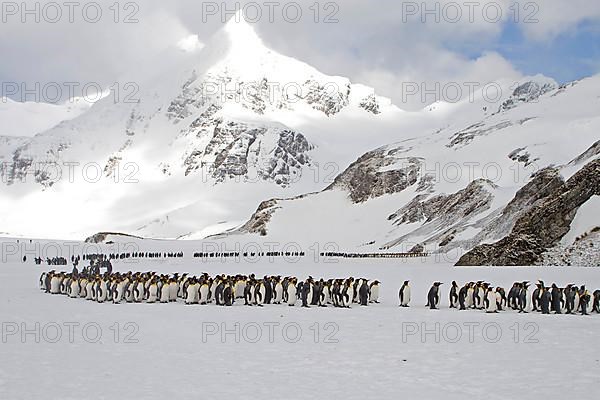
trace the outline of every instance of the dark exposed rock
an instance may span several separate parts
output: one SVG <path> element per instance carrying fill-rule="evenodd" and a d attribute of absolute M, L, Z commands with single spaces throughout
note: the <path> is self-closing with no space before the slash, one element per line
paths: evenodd
<path fill-rule="evenodd" d="M 417 244 L 409 250 L 409 253 L 414 254 L 420 254 L 424 252 L 425 250 L 424 246 L 421 244 Z"/>
<path fill-rule="evenodd" d="M 365 154 L 361 157 L 336 178 L 333 184 L 329 186 L 326 190 L 337 188 L 347 190 L 351 199 L 355 203 L 359 203 L 388 194 L 398 193 L 418 182 L 421 169 L 424 159 L 414 157 L 406 158 L 398 158 L 392 157 L 382 148 Z M 386 170 L 382 169 L 399 163 L 399 168 Z"/>
<path fill-rule="evenodd" d="M 510 98 L 505 101 L 500 107 L 499 112 L 506 111 L 515 108 L 520 104 L 535 101 L 545 94 L 553 90 L 557 89 L 556 83 L 546 82 L 543 83 L 534 81 L 529 81 L 518 86 L 513 92 Z"/>
<path fill-rule="evenodd" d="M 277 209 L 278 201 L 279 200 L 273 199 L 271 200 L 265 201 L 260 204 L 256 212 L 252 216 L 248 222 L 242 226 L 239 230 L 240 233 L 257 233 L 261 236 L 267 236 L 267 226 L 270 221 L 272 216 Z"/>
<path fill-rule="evenodd" d="M 534 265 L 545 251 L 559 242 L 568 231 L 579 207 L 595 195 L 600 195 L 600 160 L 595 160 L 589 163 L 573 176 L 565 184 L 558 184 L 557 177 L 552 176 L 556 171 L 547 170 L 545 174 L 551 175 L 548 185 L 544 186 L 544 191 L 536 196 L 540 199 L 517 220 L 510 234 L 498 242 L 478 246 L 467 253 L 458 261 L 457 265 L 464 266 L 487 265 Z M 516 207 L 519 202 L 518 197 L 523 197 L 523 192 L 535 190 L 528 185 L 517 194 L 514 201 L 506 207 Z"/>
<path fill-rule="evenodd" d="M 456 193 L 448 195 L 438 195 L 428 199 L 426 195 L 419 195 L 406 205 L 388 218 L 396 225 L 409 224 L 422 222 L 422 225 L 410 233 L 382 246 L 382 248 L 387 249 L 409 242 L 412 237 L 427 237 L 423 244 L 434 244 L 444 247 L 451 243 L 459 232 L 466 228 L 478 215 L 490 209 L 494 198 L 492 190 L 497 188 L 493 183 L 487 180 L 481 179 L 472 182 L 464 189 Z"/>
<path fill-rule="evenodd" d="M 539 161 L 539 157 L 532 160 L 531 157 L 530 153 L 526 151 L 526 148 L 519 148 L 510 153 L 508 156 L 511 160 L 524 164 L 524 166 L 528 166 L 537 161 Z"/>
<path fill-rule="evenodd" d="M 207 168 L 207 172 L 219 183 L 229 179 L 249 179 L 249 170 L 256 171 L 252 178 L 272 181 L 282 186 L 286 186 L 295 180 L 301 173 L 301 169 L 311 162 L 308 152 L 314 148 L 301 133 L 286 129 L 264 126 L 250 126 L 246 123 L 234 121 L 217 121 L 215 126 L 203 128 L 212 135 L 207 147 L 191 151 L 183 163 L 186 168 L 186 176 L 202 168 Z M 275 135 L 277 139 L 273 147 L 268 149 L 264 139 L 268 135 Z M 270 138 L 267 142 L 272 143 Z"/>
<path fill-rule="evenodd" d="M 339 88 L 335 83 L 330 83 L 323 85 L 316 81 L 306 81 L 304 85 L 304 90 L 306 93 L 305 99 L 307 103 L 313 107 L 313 108 L 322 112 L 329 116 L 336 114 L 349 104 L 349 98 L 351 90 L 349 85 Z"/>
<path fill-rule="evenodd" d="M 517 121 L 503 121 L 491 126 L 486 126 L 483 122 L 469 126 L 463 130 L 456 133 L 451 137 L 451 142 L 446 146 L 450 148 L 457 147 L 462 147 L 469 144 L 478 137 L 486 136 L 501 130 L 517 125 L 522 125 L 535 118 L 525 118 Z"/>
<path fill-rule="evenodd" d="M 486 209 L 488 209 L 494 196 L 487 190 L 487 185 L 494 187 L 492 182 L 484 180 L 476 180 L 470 184 L 464 189 L 456 193 L 449 195 L 439 195 L 427 200 L 427 195 L 420 195 L 416 197 L 404 207 L 392 215 L 387 219 L 394 220 L 395 225 L 425 221 L 427 224 L 437 218 L 446 217 L 456 220 L 478 213 Z"/>
<path fill-rule="evenodd" d="M 600 140 L 596 142 L 593 145 L 583 153 L 570 162 L 569 165 L 571 166 L 580 164 L 585 161 L 600 154 Z"/>
<path fill-rule="evenodd" d="M 110 232 L 99 232 L 85 239 L 85 243 L 99 244 L 104 243 L 109 235 L 114 236 L 118 236 L 126 238 L 140 239 L 144 239 L 141 237 L 127 234 Z"/>
<path fill-rule="evenodd" d="M 380 108 L 376 97 L 373 93 L 360 102 L 360 107 L 367 111 L 372 113 L 376 115 L 381 113 L 380 112 Z"/>

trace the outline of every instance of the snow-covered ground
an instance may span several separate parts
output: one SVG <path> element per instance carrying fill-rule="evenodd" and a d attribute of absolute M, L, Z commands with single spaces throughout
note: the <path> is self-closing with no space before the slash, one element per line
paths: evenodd
<path fill-rule="evenodd" d="M 30 137 L 54 127 L 61 122 L 73 119 L 85 112 L 94 104 L 82 98 L 75 98 L 62 104 L 39 103 L 33 102 L 18 102 L 5 97 L 0 97 L 0 120 L 3 124 L 0 128 L 0 136 Z"/>
<path fill-rule="evenodd" d="M 164 398 L 191 399 L 227 396 L 241 399 L 271 396 L 293 399 L 318 398 L 345 398 L 350 399 L 408 397 L 456 399 L 473 398 L 500 399 L 513 398 L 596 398 L 600 368 L 599 316 L 519 314 L 511 311 L 490 315 L 480 311 L 457 311 L 448 309 L 449 283 L 482 280 L 509 288 L 515 280 L 586 284 L 590 292 L 600 287 L 600 268 L 454 268 L 443 259 L 381 260 L 340 260 L 334 264 L 309 255 L 296 263 L 265 259 L 255 264 L 247 261 L 207 262 L 192 259 L 189 245 L 179 242 L 153 242 L 151 247 L 164 251 L 187 251 L 183 259 L 114 263 L 117 271 L 133 270 L 166 272 L 268 274 L 325 277 L 363 277 L 382 281 L 381 304 L 349 309 L 288 307 L 272 305 L 259 308 L 236 305 L 230 308 L 176 304 L 101 304 L 45 294 L 38 289 L 38 276 L 50 267 L 34 265 L 31 254 L 26 264 L 21 262 L 22 251 L 14 251 L 15 240 L 3 241 L 0 269 L 0 311 L 3 337 L 0 346 L 0 399 L 60 398 L 65 399 Z M 432 282 L 445 282 L 440 311 L 425 309 L 426 294 Z M 397 292 L 404 280 L 411 280 L 413 300 L 409 309 L 398 308 Z M 33 249 L 37 243 L 50 251 L 50 242 L 19 243 Z M 39 333 L 39 344 L 34 333 L 24 334 L 24 328 Z"/>

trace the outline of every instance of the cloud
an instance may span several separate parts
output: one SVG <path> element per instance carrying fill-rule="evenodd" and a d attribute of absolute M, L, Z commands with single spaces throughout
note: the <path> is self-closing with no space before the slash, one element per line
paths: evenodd
<path fill-rule="evenodd" d="M 4 54 L 0 69 L 0 80 L 5 81 L 28 82 L 98 82 L 106 87 L 138 69 L 150 70 L 157 55 L 170 48 L 195 48 L 198 42 L 207 42 L 210 37 L 236 9 L 236 5 L 260 4 L 262 16 L 254 26 L 265 43 L 277 51 L 304 61 L 329 74 L 349 76 L 352 80 L 375 86 L 378 92 L 393 98 L 397 103 L 401 96 L 397 91 L 403 81 L 422 82 L 476 81 L 486 83 L 495 79 L 516 77 L 519 73 L 509 60 L 491 51 L 501 41 L 506 25 L 516 21 L 531 46 L 540 41 L 550 41 L 557 36 L 575 30 L 583 21 L 598 21 L 600 14 L 600 2 L 585 0 L 545 0 L 539 3 L 519 2 L 517 16 L 514 0 L 481 1 L 471 10 L 463 5 L 469 2 L 445 0 L 441 1 L 351 0 L 324 2 L 300 1 L 302 17 L 294 22 L 284 12 L 288 0 L 275 8 L 271 19 L 265 2 L 236 1 L 200 2 L 196 0 L 144 0 L 137 8 L 126 8 L 127 2 L 120 2 L 118 16 L 111 8 L 115 0 L 97 0 L 105 13 L 100 23 L 89 23 L 79 17 L 72 23 L 21 22 L 19 16 L 8 16 L 7 22 L 0 24 L 0 54 Z M 526 23 L 533 9 L 537 23 Z M 456 4 L 460 4 L 461 17 L 456 20 Z M 501 10 L 500 18 L 494 18 L 494 12 L 498 6 Z M 126 18 L 137 19 L 138 23 L 123 23 Z M 27 0 L 28 8 L 38 1 Z M 527 4 L 535 4 L 535 9 L 525 8 Z M 418 5 L 417 13 L 411 6 Z"/>

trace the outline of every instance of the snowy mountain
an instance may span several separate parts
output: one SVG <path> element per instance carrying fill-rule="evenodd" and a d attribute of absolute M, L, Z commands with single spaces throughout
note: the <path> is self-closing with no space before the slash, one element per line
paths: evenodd
<path fill-rule="evenodd" d="M 425 251 L 459 256 L 476 247 L 459 261 L 463 265 L 528 265 L 538 263 L 556 263 L 556 245 L 578 256 L 581 264 L 583 247 L 597 253 L 599 218 L 591 209 L 600 194 L 600 172 L 598 168 L 600 119 L 598 115 L 600 75 L 560 87 L 542 77 L 535 77 L 520 83 L 510 95 L 483 117 L 476 114 L 481 104 L 455 105 L 454 108 L 467 107 L 459 112 L 474 116 L 470 122 L 451 123 L 439 130 L 416 133 L 399 142 L 378 148 L 363 155 L 335 179 L 334 183 L 321 192 L 295 198 L 263 202 L 250 221 L 241 228 L 217 237 L 232 241 L 249 232 L 272 240 L 329 243 L 340 250 L 379 251 Z M 557 263 L 571 263 L 568 255 Z M 597 265 L 592 257 L 585 263 Z"/>
<path fill-rule="evenodd" d="M 263 198 L 273 196 L 292 196 L 325 188 L 324 174 L 333 177 L 370 143 L 390 141 L 391 123 L 401 112 L 388 99 L 377 96 L 371 88 L 352 83 L 346 78 L 325 75 L 308 65 L 270 50 L 245 20 L 235 16 L 202 49 L 183 53 L 177 46 L 158 57 L 151 73 L 137 75 L 140 90 L 136 96 L 115 102 L 113 96 L 101 100 L 84 114 L 28 139 L 1 138 L 0 154 L 2 185 L 0 224 L 6 232 L 17 235 L 80 238 L 102 230 L 121 231 L 137 235 L 164 238 L 199 237 L 239 225 Z M 380 139 L 364 136 L 365 127 L 381 130 Z"/>
<path fill-rule="evenodd" d="M 257 241 L 297 243 L 306 248 L 318 242 L 333 251 L 423 251 L 460 256 L 472 249 L 460 262 L 467 264 L 486 264 L 500 258 L 504 263 L 553 262 L 548 248 L 579 246 L 571 252 L 581 254 L 582 243 L 594 243 L 600 223 L 589 205 L 596 200 L 592 191 L 581 192 L 580 185 L 597 182 L 593 161 L 598 158 L 598 116 L 600 75 L 561 86 L 543 76 L 523 78 L 521 82 L 497 81 L 503 94 L 492 102 L 481 93 L 457 103 L 437 102 L 419 112 L 404 112 L 367 87 L 336 76 L 326 76 L 307 64 L 271 51 L 244 18 L 234 17 L 199 50 L 184 52 L 175 48 L 157 58 L 153 70 L 140 79 L 138 100 L 131 102 L 103 99 L 82 115 L 31 138 L 1 138 L 0 157 L 3 190 L 0 196 L 0 226 L 9 234 L 42 237 L 84 238 L 99 232 L 115 232 L 142 237 L 211 240 L 227 246 Z M 547 221 L 553 233 L 538 238 L 540 219 L 555 200 L 572 194 L 573 200 L 558 210 L 563 222 Z M 526 245 L 515 253 L 527 230 Z M 523 256 L 534 248 L 534 258 Z"/>
<path fill-rule="evenodd" d="M 61 122 L 73 119 L 80 115 L 91 107 L 92 103 L 87 101 L 82 98 L 78 98 L 68 101 L 63 104 L 54 104 L 30 102 L 17 102 L 3 96 L 0 100 L 0 120 L 2 124 L 0 128 L 0 137 L 30 137 L 36 134 L 47 130 L 55 126 Z"/>

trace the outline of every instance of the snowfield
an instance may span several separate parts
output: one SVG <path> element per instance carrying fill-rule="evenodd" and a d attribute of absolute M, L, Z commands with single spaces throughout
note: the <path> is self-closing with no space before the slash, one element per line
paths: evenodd
<path fill-rule="evenodd" d="M 41 292 L 37 286 L 41 272 L 53 269 L 70 271 L 71 267 L 36 266 L 30 254 L 26 263 L 21 262 L 22 253 L 13 254 L 12 240 L 3 242 L 0 269 L 0 310 L 3 338 L 0 347 L 0 399 L 60 398 L 65 399 L 164 398 L 193 399 L 227 396 L 242 399 L 282 396 L 287 399 L 324 398 L 350 399 L 408 397 L 456 399 L 473 398 L 500 399 L 513 398 L 595 398 L 599 384 L 600 360 L 600 316 L 520 314 L 510 311 L 492 315 L 472 310 L 460 312 L 448 309 L 448 292 L 451 282 L 485 280 L 509 289 L 514 281 L 543 279 L 547 284 L 585 284 L 591 292 L 600 287 L 600 270 L 596 268 L 455 268 L 442 259 L 379 260 L 340 260 L 336 263 L 308 255 L 297 263 L 265 258 L 256 263 L 235 260 L 206 262 L 191 258 L 193 242 L 155 242 L 151 245 L 163 251 L 187 251 L 183 259 L 114 262 L 115 271 L 140 271 L 243 274 L 268 274 L 322 277 L 363 277 L 382 281 L 380 304 L 346 309 L 268 305 L 263 308 L 242 306 L 239 302 L 230 308 L 176 304 L 101 304 Z M 441 309 L 436 312 L 425 308 L 427 290 L 435 280 L 443 282 Z M 411 309 L 398 308 L 398 290 L 404 280 L 411 280 L 412 296 Z"/>

